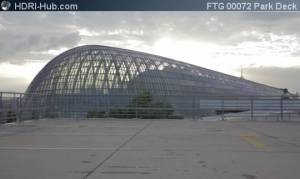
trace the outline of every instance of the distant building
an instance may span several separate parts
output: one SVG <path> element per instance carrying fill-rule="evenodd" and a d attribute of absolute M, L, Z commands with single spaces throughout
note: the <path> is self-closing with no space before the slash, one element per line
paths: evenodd
<path fill-rule="evenodd" d="M 44 67 L 34 79 L 28 88 L 24 99 L 27 106 L 33 107 L 35 106 L 44 107 L 43 110 L 34 111 L 32 115 L 40 116 L 42 114 L 55 117 L 86 117 L 90 111 L 100 111 L 106 114 L 113 109 L 117 109 L 126 106 L 134 106 L 133 102 L 137 96 L 145 92 L 151 95 L 152 104 L 169 104 L 176 115 L 180 115 L 185 117 L 191 114 L 190 108 L 198 105 L 200 98 L 207 96 L 266 96 L 275 95 L 279 96 L 284 93 L 281 89 L 272 87 L 214 71 L 171 59 L 145 53 L 123 49 L 96 45 L 88 45 L 71 49 L 57 56 Z"/>

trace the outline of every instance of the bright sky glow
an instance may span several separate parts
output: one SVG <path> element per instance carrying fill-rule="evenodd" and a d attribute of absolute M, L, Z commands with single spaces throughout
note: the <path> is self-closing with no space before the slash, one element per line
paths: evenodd
<path fill-rule="evenodd" d="M 1 63 L 0 66 L 0 76 L 7 78 L 12 78 L 10 79 L 19 78 L 23 79 L 26 82 L 30 83 L 31 81 L 38 72 L 44 67 L 46 63 L 44 62 L 32 62 L 30 63 L 26 63 L 22 65 L 13 64 L 7 63 Z"/>
<path fill-rule="evenodd" d="M 264 44 L 258 43 L 249 43 L 247 42 L 239 44 L 237 47 L 229 47 L 225 48 L 221 46 L 213 44 L 190 41 L 180 41 L 173 38 L 168 37 L 159 40 L 155 43 L 152 51 L 153 53 L 172 58 L 177 59 L 193 64 L 207 68 L 216 70 L 225 73 L 237 76 L 239 76 L 241 67 L 250 67 L 271 66 L 276 67 L 287 68 L 296 66 L 300 66 L 300 62 L 299 58 L 288 56 L 294 48 L 283 50 L 276 46 L 272 49 L 268 48 L 273 44 L 265 41 Z"/>
<path fill-rule="evenodd" d="M 59 54 L 71 48 L 82 45 L 96 44 L 135 50 L 166 57 L 236 76 L 240 76 L 241 66 L 244 70 L 244 78 L 278 87 L 288 88 L 292 91 L 300 91 L 300 86 L 291 79 L 300 75 L 300 18 L 299 14 L 277 13 L 215 13 L 193 12 L 128 12 L 50 13 L 16 13 L 0 15 L 0 91 L 4 89 L 10 89 L 14 91 L 19 81 L 24 82 L 23 90 L 27 87 L 36 74 L 43 68 L 45 64 Z M 12 82 L 17 79 L 16 83 Z"/>

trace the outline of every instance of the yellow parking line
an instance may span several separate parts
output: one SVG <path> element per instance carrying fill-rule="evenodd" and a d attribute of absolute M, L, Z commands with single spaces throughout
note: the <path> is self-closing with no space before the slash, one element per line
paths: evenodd
<path fill-rule="evenodd" d="M 256 134 L 249 134 L 243 133 L 240 135 L 241 139 L 254 146 L 255 148 L 260 149 L 264 149 L 266 147 L 265 144 L 262 143 L 262 140 L 261 142 Z"/>

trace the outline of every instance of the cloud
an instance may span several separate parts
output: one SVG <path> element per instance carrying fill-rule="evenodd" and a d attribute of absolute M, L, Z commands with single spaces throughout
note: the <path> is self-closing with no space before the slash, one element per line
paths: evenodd
<path fill-rule="evenodd" d="M 158 40 L 167 37 L 174 37 L 180 41 L 190 41 L 214 43 L 226 47 L 235 47 L 246 42 L 260 43 L 265 42 L 276 43 L 277 47 L 284 43 L 286 38 L 294 39 L 293 42 L 297 44 L 292 47 L 299 46 L 300 34 L 298 28 L 300 24 L 300 15 L 281 13 L 271 13 L 264 16 L 259 13 L 215 12 L 217 13 L 204 12 L 117 12 L 101 13 L 95 12 L 90 13 L 77 13 L 75 23 L 77 27 L 83 28 L 93 32 L 98 32 L 97 36 L 83 38 L 83 41 L 88 42 L 88 39 L 93 39 L 93 41 L 106 45 L 112 45 L 108 42 L 120 42 L 116 44 L 125 45 L 121 47 L 133 46 L 124 42 L 129 39 L 137 40 L 141 42 L 150 49 Z M 288 53 L 293 52 L 293 48 L 288 46 Z M 277 40 L 272 39 L 271 37 L 277 37 Z M 268 45 L 265 49 L 271 48 Z M 141 33 L 133 33 L 135 32 L 143 32 Z"/>
<path fill-rule="evenodd" d="M 36 52 L 40 51 L 57 50 L 61 48 L 70 48 L 82 44 L 98 44 L 137 49 L 150 49 L 160 39 L 166 37 L 176 37 L 176 39 L 184 41 L 193 41 L 214 43 L 226 47 L 234 48 L 245 42 L 260 43 L 268 41 L 274 43 L 278 46 L 283 44 L 288 53 L 294 53 L 295 49 L 285 45 L 284 38 L 294 38 L 295 46 L 299 47 L 300 33 L 298 29 L 300 22 L 300 16 L 296 14 L 286 13 L 268 13 L 218 12 L 214 13 L 208 12 L 77 12 L 73 13 L 63 12 L 54 13 L 46 12 L 39 12 L 17 13 L 4 13 L 0 15 L 0 62 L 7 61 L 15 63 L 22 63 L 23 59 L 50 60 L 48 56 L 35 56 L 27 52 Z M 278 37 L 277 41 L 272 41 L 271 36 Z M 266 45 L 265 49 L 272 48 Z"/>
<path fill-rule="evenodd" d="M 300 57 L 300 49 L 296 51 L 291 54 L 292 56 L 296 57 Z"/>
<path fill-rule="evenodd" d="M 0 35 L 1 42 L 0 43 L 0 55 L 1 53 L 0 60 L 3 62 L 8 61 L 12 63 L 21 63 L 28 59 L 33 60 L 46 60 L 38 56 L 34 55 L 30 52 L 45 51 L 52 49 L 57 49 L 65 47 L 71 47 L 76 46 L 80 39 L 79 35 L 76 32 L 67 34 L 46 34 L 48 35 L 40 34 L 36 34 L 24 35 L 7 32 Z M 50 56 L 44 56 L 45 58 Z"/>
<path fill-rule="evenodd" d="M 41 61 L 45 62 L 49 61 L 63 49 L 67 49 L 84 44 L 99 44 L 149 52 L 159 52 L 155 46 L 163 39 L 170 39 L 181 43 L 179 44 L 202 44 L 198 47 L 203 47 L 205 44 L 211 48 L 199 48 L 193 53 L 187 49 L 183 50 L 187 53 L 182 60 L 192 58 L 191 54 L 199 54 L 199 59 L 205 58 L 210 56 L 216 58 L 214 64 L 227 64 L 231 66 L 230 60 L 234 63 L 243 63 L 242 60 L 248 59 L 257 66 L 262 64 L 266 66 L 270 65 L 270 61 L 280 61 L 284 59 L 285 63 L 296 64 L 295 59 L 299 58 L 300 40 L 300 17 L 299 13 L 271 12 L 266 13 L 248 12 L 131 12 L 75 12 L 71 13 L 67 12 L 28 12 L 24 13 L 14 12 L 0 14 L 0 63 L 26 64 L 32 61 Z M 254 71 L 250 71 L 255 80 L 269 82 L 262 76 L 255 75 Z M 274 75 L 290 71 L 283 70 L 279 73 L 275 67 L 269 71 L 275 70 Z M 292 89 L 295 83 L 287 79 L 291 83 Z M 206 55 L 206 50 L 213 55 Z M 202 61 L 198 60 L 197 64 L 201 65 Z M 276 81 L 270 78 L 271 83 Z M 288 84 L 283 81 L 283 86 Z M 257 68 L 256 72 L 261 74 Z"/>
<path fill-rule="evenodd" d="M 41 13 L 41 15 L 30 13 L 18 14 L 14 13 L 10 14 L 10 15 L 5 14 L 1 14 L 0 23 L 4 28 L 0 29 L 0 62 L 8 62 L 13 63 L 20 64 L 24 63 L 29 60 L 50 60 L 54 55 L 36 55 L 32 52 L 47 51 L 53 49 L 68 48 L 77 46 L 81 39 L 78 31 L 71 31 L 67 28 L 64 27 L 64 24 L 58 17 L 44 13 Z"/>

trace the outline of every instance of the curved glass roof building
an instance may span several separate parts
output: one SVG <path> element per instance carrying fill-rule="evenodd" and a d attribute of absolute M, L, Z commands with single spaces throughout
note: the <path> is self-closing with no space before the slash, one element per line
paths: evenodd
<path fill-rule="evenodd" d="M 33 105 L 44 106 L 44 111 L 40 111 L 50 116 L 71 117 L 84 117 L 96 113 L 100 116 L 108 116 L 115 111 L 133 113 L 139 118 L 138 110 L 146 105 L 150 106 L 154 109 L 163 106 L 168 106 L 172 111 L 172 115 L 188 116 L 190 113 L 189 109 L 193 106 L 197 105 L 199 99 L 204 96 L 251 96 L 274 95 L 281 95 L 283 90 L 228 75 L 193 65 L 154 55 L 124 49 L 94 45 L 87 45 L 71 49 L 57 56 L 44 67 L 38 74 L 31 83 L 26 92 L 27 95 L 25 99 L 26 105 L 35 106 Z M 135 110 L 130 111 L 133 107 Z"/>

